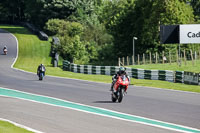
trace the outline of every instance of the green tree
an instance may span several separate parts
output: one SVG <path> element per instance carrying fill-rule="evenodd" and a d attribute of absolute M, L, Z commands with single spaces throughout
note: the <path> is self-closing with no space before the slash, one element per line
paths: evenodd
<path fill-rule="evenodd" d="M 114 49 L 113 53 L 115 53 L 115 60 L 116 60 L 118 56 L 126 56 L 131 54 L 131 49 L 132 45 L 130 46 L 133 35 L 133 26 L 134 22 L 132 18 L 133 17 L 134 7 L 134 0 L 111 0 L 113 1 L 106 0 L 108 1 L 104 1 L 104 8 L 102 16 L 103 23 L 107 26 L 106 27 L 111 34 L 113 35 L 114 39 Z"/>
<path fill-rule="evenodd" d="M 69 18 L 71 21 L 75 21 L 80 22 L 83 26 L 84 24 L 84 31 L 82 36 L 81 39 L 83 41 L 87 44 L 87 51 L 91 51 L 89 53 L 90 63 L 95 64 L 93 63 L 99 64 L 100 62 L 104 62 L 107 59 L 108 60 L 112 58 L 104 58 L 105 60 L 100 60 L 100 58 L 102 59 L 102 57 L 98 55 L 105 50 L 103 47 L 108 47 L 113 44 L 113 39 L 112 35 L 108 33 L 106 29 L 104 24 L 100 21 L 103 9 L 103 1 L 99 0 L 84 0 L 80 5 L 78 8 Z M 110 55 L 113 53 L 111 48 L 110 50 L 109 48 Z M 111 57 L 113 56 L 108 56 Z"/>
<path fill-rule="evenodd" d="M 164 1 L 157 0 L 153 1 L 145 0 L 140 0 L 142 1 L 137 1 L 135 9 L 137 13 L 141 12 L 141 16 L 136 16 L 139 18 L 135 21 L 138 26 L 137 28 L 135 25 L 136 29 L 137 33 L 136 33 L 139 39 L 138 42 L 140 46 L 140 47 L 136 46 L 137 51 L 141 51 L 143 53 L 147 51 L 156 52 L 154 51 L 161 52 L 165 49 L 166 45 L 160 45 L 159 26 L 162 25 L 186 24 L 194 23 L 194 17 L 192 8 L 184 2 L 182 2 L 178 0 L 162 0 Z M 146 5 L 147 6 L 143 10 L 139 7 Z M 173 46 L 176 47 L 176 45 Z"/>
<path fill-rule="evenodd" d="M 87 53 L 84 45 L 83 42 L 80 41 L 80 37 L 77 35 L 76 35 L 73 37 L 71 37 L 66 35 L 62 37 L 60 37 L 61 43 L 61 48 L 60 46 L 61 51 L 60 51 L 62 56 L 66 59 L 71 61 L 75 63 L 82 64 L 83 64 L 89 61 L 88 57 L 87 59 L 86 57 Z"/>
<path fill-rule="evenodd" d="M 67 25 L 66 21 L 58 19 L 49 19 L 47 23 L 46 21 L 46 24 L 44 28 L 49 34 L 50 35 L 55 35 L 59 34 L 60 31 L 65 30 L 66 25 Z"/>
<path fill-rule="evenodd" d="M 86 46 L 85 48 L 85 43 L 84 43 L 80 40 L 80 36 L 81 36 L 83 32 L 83 28 L 81 24 L 76 22 L 69 22 L 67 20 L 64 26 L 63 25 L 64 29 L 60 29 L 58 33 L 59 37 L 61 41 L 61 43 L 60 52 L 63 57 L 66 58 L 71 61 L 75 63 L 82 63 L 80 64 L 86 63 L 90 60 L 89 59 L 86 55 L 87 55 Z"/>
<path fill-rule="evenodd" d="M 118 56 L 123 56 L 132 55 L 132 46 L 133 36 L 135 36 L 139 39 L 135 42 L 136 54 L 140 54 L 144 53 L 148 51 L 160 51 L 164 50 L 166 46 L 160 45 L 159 40 L 159 29 L 160 25 L 179 24 L 183 24 L 194 23 L 194 18 L 193 11 L 191 6 L 182 1 L 176 0 L 134 0 L 114 0 L 110 1 L 107 1 L 107 5 L 105 8 L 105 18 L 109 18 L 104 22 L 110 31 L 110 32 L 114 37 L 114 44 L 115 50 Z"/>
<path fill-rule="evenodd" d="M 90 48 L 87 48 L 88 44 L 86 42 L 82 41 L 81 40 L 81 36 L 83 33 L 83 27 L 80 23 L 76 22 L 71 22 L 63 20 L 57 19 L 50 19 L 46 24 L 45 28 L 53 35 L 57 35 L 59 37 L 61 45 L 58 47 L 58 51 L 64 59 L 66 59 L 75 63 L 81 63 L 79 64 L 87 63 L 89 62 L 89 58 L 88 55 Z"/>

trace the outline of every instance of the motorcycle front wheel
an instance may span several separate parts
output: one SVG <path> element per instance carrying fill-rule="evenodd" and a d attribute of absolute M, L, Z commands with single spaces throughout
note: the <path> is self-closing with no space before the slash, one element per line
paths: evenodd
<path fill-rule="evenodd" d="M 114 91 L 111 95 L 111 98 L 112 102 L 116 102 L 117 99 L 114 93 Z"/>
<path fill-rule="evenodd" d="M 39 80 L 43 80 L 43 73 L 40 73 L 39 78 Z"/>
<path fill-rule="evenodd" d="M 120 91 L 117 93 L 119 93 L 118 102 L 121 103 L 123 98 L 123 90 L 121 88 Z"/>

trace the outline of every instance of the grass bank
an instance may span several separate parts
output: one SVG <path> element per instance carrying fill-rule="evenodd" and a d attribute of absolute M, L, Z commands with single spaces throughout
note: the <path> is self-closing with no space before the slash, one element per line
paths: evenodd
<path fill-rule="evenodd" d="M 51 59 L 49 56 L 50 46 L 50 42 L 46 41 L 40 41 L 37 36 L 34 35 L 25 28 L 24 27 L 14 26 L 1 26 L 1 28 L 8 31 L 12 33 L 17 37 L 19 44 L 19 52 L 18 59 L 14 66 L 14 67 L 28 71 L 31 71 L 36 72 L 37 68 L 38 65 L 42 63 L 48 65 L 50 64 Z"/>
<path fill-rule="evenodd" d="M 139 68 L 149 70 L 165 70 L 180 71 L 186 71 L 191 72 L 200 73 L 200 60 L 199 60 L 195 61 L 194 65 L 193 66 L 192 61 L 187 61 L 186 64 L 186 66 L 184 62 L 182 62 L 181 66 L 177 65 L 177 63 L 173 63 L 169 64 L 170 63 L 162 64 L 154 64 L 140 65 L 136 65 L 128 66 L 134 68 Z"/>
<path fill-rule="evenodd" d="M 0 133 L 34 133 L 32 132 L 16 126 L 15 125 L 5 121 L 1 121 L 0 119 Z"/>
<path fill-rule="evenodd" d="M 51 58 L 49 57 L 50 47 L 50 41 L 42 41 L 38 39 L 38 37 L 30 33 L 26 28 L 17 26 L 0 26 L 0 28 L 4 29 L 14 34 L 17 38 L 19 42 L 19 56 L 17 61 L 14 67 L 22 69 L 28 71 L 32 72 L 36 72 L 37 68 L 38 65 L 42 63 L 46 66 L 47 70 L 47 75 L 51 75 L 71 78 L 80 79 L 98 82 L 111 83 L 111 76 L 101 75 L 91 75 L 75 73 L 64 71 L 60 68 L 56 68 L 52 67 L 51 62 Z M 200 92 L 200 86 L 188 85 L 177 83 L 172 83 L 165 81 L 149 80 L 137 79 L 133 79 L 132 77 L 131 84 L 139 86 L 145 86 L 161 88 L 172 89 L 177 90 L 181 90 L 195 92 Z M 143 69 L 147 69 L 149 70 L 152 68 L 148 65 L 143 67 Z M 132 66 L 137 68 L 141 67 L 142 69 L 142 66 Z M 161 65 L 160 68 L 164 68 Z M 166 70 L 168 70 L 169 70 L 167 66 Z M 165 70 L 166 69 L 159 69 L 161 70 Z"/>

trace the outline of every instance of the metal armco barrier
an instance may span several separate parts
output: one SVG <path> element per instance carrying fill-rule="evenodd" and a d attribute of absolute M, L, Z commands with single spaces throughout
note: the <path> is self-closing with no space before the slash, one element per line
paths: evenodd
<path fill-rule="evenodd" d="M 77 73 L 91 74 L 100 75 L 111 75 L 111 76 L 115 74 L 119 69 L 119 67 L 117 66 L 102 66 L 84 65 L 79 65 L 71 63 L 70 62 L 65 60 L 64 62 L 63 60 L 63 70 L 65 70 Z M 146 79 L 157 80 L 161 80 L 165 81 L 174 82 L 174 77 L 175 73 L 174 71 L 162 70 L 148 70 L 140 69 L 128 68 L 127 66 L 126 71 L 130 77 L 136 78 L 139 79 Z"/>
<path fill-rule="evenodd" d="M 178 83 L 184 83 L 184 79 L 183 81 L 184 75 L 184 71 L 175 71 L 175 81 L 173 82 Z"/>
<path fill-rule="evenodd" d="M 199 85 L 199 73 L 185 72 L 184 73 L 184 83 L 186 84 Z"/>
<path fill-rule="evenodd" d="M 148 70 L 140 69 L 128 68 L 127 66 L 126 71 L 130 77 L 139 79 L 143 79 L 160 80 L 167 81 L 176 83 L 180 83 L 196 85 L 200 85 L 200 73 L 196 73 L 180 71 L 159 70 Z M 63 60 L 63 70 L 71 71 L 71 72 L 88 74 L 103 75 L 114 75 L 119 69 L 119 67 L 117 66 L 102 66 L 84 65 L 79 65 L 71 63 L 70 62 L 65 60 L 64 62 Z"/>

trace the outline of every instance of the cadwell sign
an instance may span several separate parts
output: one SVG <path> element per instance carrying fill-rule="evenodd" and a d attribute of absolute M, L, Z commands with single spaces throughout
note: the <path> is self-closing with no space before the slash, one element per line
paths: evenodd
<path fill-rule="evenodd" d="M 179 36 L 180 44 L 184 44 L 195 43 L 200 43 L 200 24 L 187 24 L 183 25 L 179 25 Z"/>

